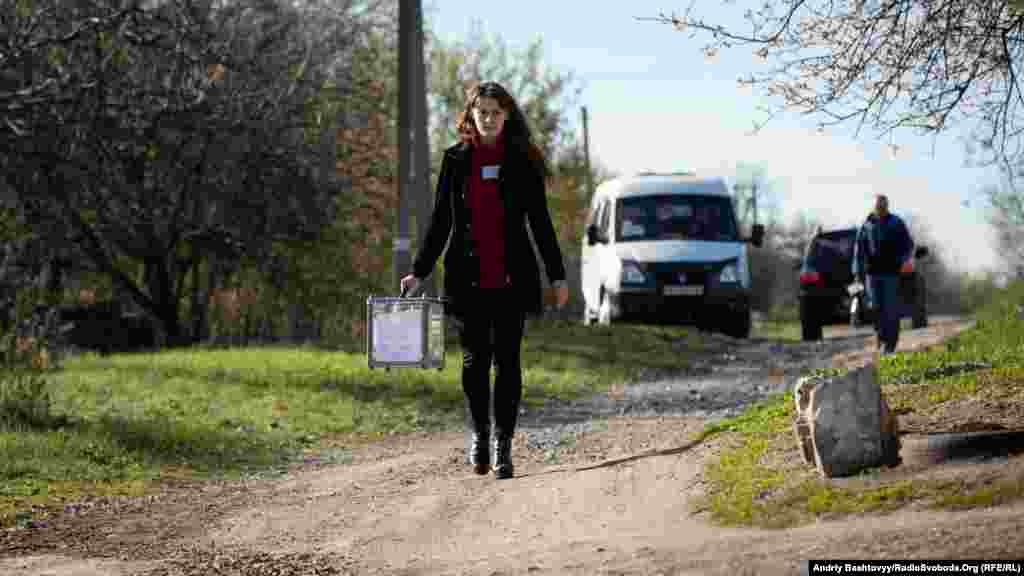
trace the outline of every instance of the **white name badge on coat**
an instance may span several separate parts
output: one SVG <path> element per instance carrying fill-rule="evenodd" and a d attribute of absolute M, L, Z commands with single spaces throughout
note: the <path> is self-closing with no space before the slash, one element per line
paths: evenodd
<path fill-rule="evenodd" d="M 492 165 L 488 166 L 481 166 L 481 176 L 483 180 L 497 179 L 498 177 L 500 165 Z"/>

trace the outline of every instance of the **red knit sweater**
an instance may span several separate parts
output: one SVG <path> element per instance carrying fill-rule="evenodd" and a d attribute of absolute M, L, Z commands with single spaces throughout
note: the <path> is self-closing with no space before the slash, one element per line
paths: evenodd
<path fill-rule="evenodd" d="M 504 145 L 500 134 L 497 143 L 493 146 L 477 144 L 473 147 L 467 202 L 471 212 L 471 227 L 473 239 L 477 247 L 480 266 L 479 287 L 484 288 L 501 288 L 507 285 L 508 279 L 505 267 L 505 227 L 503 203 L 498 190 L 498 175 L 504 156 Z"/>

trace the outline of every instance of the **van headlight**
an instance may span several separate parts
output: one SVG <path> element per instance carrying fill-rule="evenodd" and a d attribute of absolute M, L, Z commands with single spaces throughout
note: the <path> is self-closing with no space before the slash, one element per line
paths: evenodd
<path fill-rule="evenodd" d="M 727 264 L 722 270 L 720 274 L 719 281 L 722 283 L 739 283 L 739 277 L 738 270 L 735 264 Z"/>
<path fill-rule="evenodd" d="M 638 284 L 646 283 L 646 277 L 641 267 L 636 261 L 622 261 L 621 283 Z"/>

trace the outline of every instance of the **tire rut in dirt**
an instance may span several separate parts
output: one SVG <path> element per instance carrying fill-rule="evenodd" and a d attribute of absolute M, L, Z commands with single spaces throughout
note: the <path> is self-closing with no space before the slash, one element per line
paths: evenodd
<path fill-rule="evenodd" d="M 556 449 L 579 435 L 594 430 L 604 419 L 618 417 L 694 416 L 711 420 L 738 414 L 747 407 L 772 395 L 787 391 L 799 377 L 811 370 L 830 366 L 833 355 L 862 349 L 868 343 L 869 335 L 855 333 L 813 342 L 791 342 L 759 338 L 740 340 L 714 334 L 705 335 L 715 350 L 685 368 L 674 371 L 640 370 L 636 378 L 612 392 L 604 392 L 573 400 L 550 400 L 541 407 L 521 409 L 518 428 L 528 447 L 544 452 Z"/>
<path fill-rule="evenodd" d="M 305 553 L 283 553 L 228 551 L 197 548 L 182 553 L 180 557 L 165 561 L 159 567 L 139 574 L 139 576 L 206 576 L 213 574 L 224 576 L 353 576 L 358 574 L 357 567 L 343 557 Z"/>

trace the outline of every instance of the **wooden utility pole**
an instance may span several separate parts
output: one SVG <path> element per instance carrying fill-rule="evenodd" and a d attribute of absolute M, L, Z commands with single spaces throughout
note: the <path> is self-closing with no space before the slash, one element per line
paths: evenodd
<path fill-rule="evenodd" d="M 411 207 L 417 210 L 417 228 L 421 240 L 429 217 L 431 200 L 429 189 L 429 154 L 426 131 L 426 88 L 423 52 L 422 12 L 420 0 L 402 0 L 399 4 L 399 110 L 398 133 L 399 156 L 398 163 L 398 230 L 393 243 L 395 284 L 396 288 L 401 278 L 411 272 L 412 259 L 411 254 L 412 240 L 409 229 L 409 215 Z"/>
<path fill-rule="evenodd" d="M 584 142 L 585 183 L 586 191 L 586 204 L 588 207 L 594 194 L 590 159 L 589 137 L 588 124 L 588 116 L 587 109 L 584 105 L 582 108 L 582 119 Z"/>
<path fill-rule="evenodd" d="M 425 47 L 421 3 L 417 0 L 415 4 L 414 25 L 415 40 L 413 50 L 415 58 L 413 72 L 413 94 L 415 109 L 413 131 L 415 141 L 413 153 L 415 158 L 414 162 L 413 189 L 416 200 L 415 204 L 417 229 L 417 243 L 424 242 L 433 206 L 433 195 L 431 191 L 431 173 L 429 143 L 427 131 L 428 116 L 427 109 L 427 96 L 426 67 L 424 57 Z M 430 296 L 436 295 L 434 277 L 432 275 L 426 279 L 423 293 Z"/>
<path fill-rule="evenodd" d="M 410 272 L 411 265 L 409 227 L 410 188 L 412 169 L 412 93 L 410 82 L 414 55 L 411 50 L 414 39 L 412 28 L 414 21 L 414 8 L 411 1 L 399 2 L 399 111 L 397 140 L 399 148 L 398 169 L 398 211 L 397 232 L 393 242 L 394 285 L 397 289 L 400 279 Z"/>

